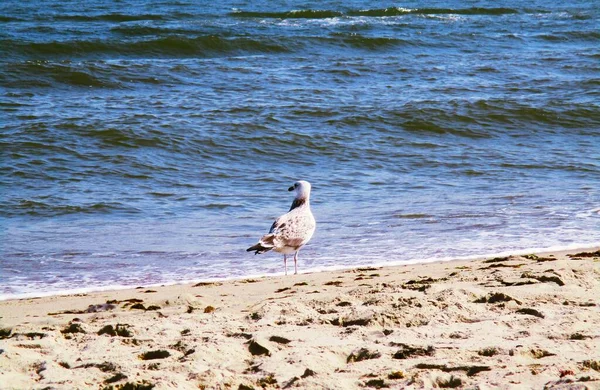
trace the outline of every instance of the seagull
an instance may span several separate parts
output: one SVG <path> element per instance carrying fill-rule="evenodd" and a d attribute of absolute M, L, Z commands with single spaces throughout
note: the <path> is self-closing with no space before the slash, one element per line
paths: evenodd
<path fill-rule="evenodd" d="M 312 237 L 316 227 L 316 223 L 313 215 L 310 209 L 310 198 L 311 184 L 306 181 L 302 180 L 294 183 L 287 191 L 295 191 L 295 197 L 289 211 L 275 220 L 270 229 L 268 234 L 261 237 L 258 243 L 247 249 L 247 251 L 255 251 L 255 255 L 267 252 L 273 250 L 284 255 L 284 263 L 285 275 L 287 275 L 287 255 L 294 253 L 294 274 L 297 274 L 297 266 L 298 252 Z"/>

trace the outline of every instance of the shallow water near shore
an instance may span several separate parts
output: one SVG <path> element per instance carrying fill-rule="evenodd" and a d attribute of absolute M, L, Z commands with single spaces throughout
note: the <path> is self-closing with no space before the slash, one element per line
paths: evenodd
<path fill-rule="evenodd" d="M 593 1 L 576 1 L 569 4 L 443 1 L 433 6 L 416 1 L 376 7 L 365 1 L 277 2 L 228 1 L 208 5 L 185 1 L 146 2 L 129 0 L 97 2 L 93 5 L 7 1 L 0 4 L 0 104 L 2 139 L 0 215 L 0 298 L 34 294 L 281 273 L 284 265 L 279 254 L 254 255 L 244 252 L 292 202 L 286 187 L 299 178 L 313 183 L 312 206 L 318 225 L 313 241 L 299 254 L 301 271 L 360 265 L 423 261 L 598 245 L 600 238 L 600 88 L 600 11 Z"/>

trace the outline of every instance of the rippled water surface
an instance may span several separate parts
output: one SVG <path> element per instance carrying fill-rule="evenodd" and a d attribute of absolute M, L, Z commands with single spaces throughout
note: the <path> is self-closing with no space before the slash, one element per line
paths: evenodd
<path fill-rule="evenodd" d="M 367 264 L 388 264 L 600 243 L 600 8 L 591 0 L 567 2 L 475 1 L 406 2 L 377 5 L 366 1 L 225 1 L 221 2 L 102 0 L 93 3 L 6 0 L 0 3 L 0 176 L 0 297 L 18 295 L 278 273 L 284 271 L 279 254 L 254 255 L 244 252 L 292 202 L 286 187 L 299 178 L 313 182 L 313 210 L 319 226 L 313 239 L 300 255 L 301 271 Z"/>

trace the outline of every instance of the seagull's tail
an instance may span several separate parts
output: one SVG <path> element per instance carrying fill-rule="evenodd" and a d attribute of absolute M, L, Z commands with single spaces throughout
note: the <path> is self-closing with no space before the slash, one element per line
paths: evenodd
<path fill-rule="evenodd" d="M 261 254 L 269 251 L 273 249 L 274 247 L 273 238 L 274 240 L 274 235 L 271 234 L 267 234 L 259 240 L 260 241 L 256 244 L 247 249 L 247 251 L 255 251 L 255 254 Z"/>

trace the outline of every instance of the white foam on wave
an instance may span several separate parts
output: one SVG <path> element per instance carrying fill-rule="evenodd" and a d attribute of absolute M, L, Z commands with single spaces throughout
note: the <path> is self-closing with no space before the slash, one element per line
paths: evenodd
<path fill-rule="evenodd" d="M 576 218 L 586 218 L 600 216 L 600 208 L 594 208 L 594 209 L 583 211 L 576 214 L 575 215 Z"/>
<path fill-rule="evenodd" d="M 522 255 L 534 253 L 538 254 L 543 253 L 570 251 L 587 251 L 600 248 L 600 240 L 599 242 L 577 243 L 544 247 L 534 247 L 522 249 L 469 255 L 465 256 L 452 257 L 446 256 L 406 260 L 382 261 L 376 262 L 368 261 L 347 263 L 336 265 L 324 265 L 301 269 L 298 273 L 303 274 L 344 270 L 366 267 L 390 267 L 452 261 L 464 261 L 507 256 L 512 255 Z M 84 294 L 107 291 L 134 289 L 141 284 L 130 285 L 114 284 L 116 285 L 93 286 L 74 289 L 60 289 L 41 292 L 29 292 L 12 294 L 8 293 L 0 294 L 0 301 L 19 299 L 27 299 L 54 296 L 60 296 Z M 268 273 L 251 273 L 227 277 L 201 278 L 173 281 L 165 281 L 143 285 L 144 288 L 192 284 L 203 282 L 221 282 L 256 278 L 284 276 L 284 272 L 277 271 Z"/>

